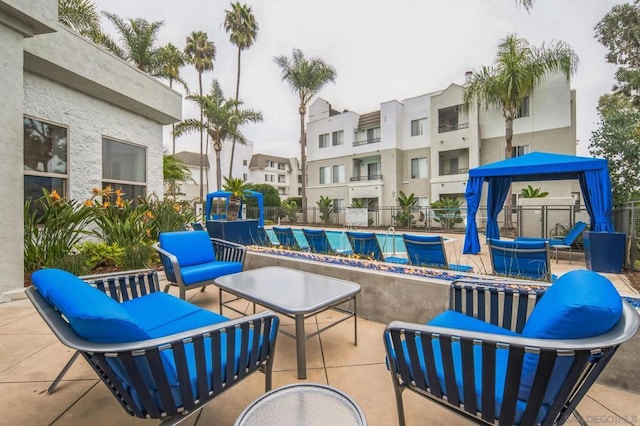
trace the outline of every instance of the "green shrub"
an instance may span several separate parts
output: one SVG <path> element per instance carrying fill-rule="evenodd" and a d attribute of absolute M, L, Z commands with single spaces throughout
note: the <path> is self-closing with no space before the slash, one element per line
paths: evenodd
<path fill-rule="evenodd" d="M 121 248 L 116 244 L 109 245 L 101 241 L 86 241 L 78 246 L 79 252 L 85 255 L 85 261 L 90 270 L 100 267 L 110 268 L 116 266 L 120 259 L 124 254 L 124 249 Z"/>
<path fill-rule="evenodd" d="M 434 220 L 442 225 L 443 228 L 449 230 L 454 228 L 458 224 L 463 222 L 461 215 L 461 203 L 460 199 L 446 198 L 431 203 L 431 207 L 435 216 Z"/>

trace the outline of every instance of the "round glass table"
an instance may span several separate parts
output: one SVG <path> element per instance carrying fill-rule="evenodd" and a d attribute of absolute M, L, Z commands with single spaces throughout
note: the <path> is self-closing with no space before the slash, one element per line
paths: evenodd
<path fill-rule="evenodd" d="M 325 385 L 310 383 L 289 385 L 275 389 L 263 395 L 251 404 L 244 410 L 236 421 L 235 426 L 250 426 L 254 425 L 267 426 L 296 426 L 303 425 L 308 426 L 341 425 L 367 426 L 362 410 L 352 398 L 339 390 Z"/>

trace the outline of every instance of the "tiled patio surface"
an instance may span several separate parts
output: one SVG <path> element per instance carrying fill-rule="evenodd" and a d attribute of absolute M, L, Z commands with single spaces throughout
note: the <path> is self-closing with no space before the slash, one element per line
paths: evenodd
<path fill-rule="evenodd" d="M 77 361 L 51 396 L 47 394 L 46 389 L 73 352 L 59 343 L 26 299 L 0 305 L 0 414 L 0 425 L 130 425 L 157 424 L 155 420 L 141 420 L 128 416 L 82 358 Z M 306 381 L 331 385 L 351 395 L 363 409 L 369 425 L 397 425 L 394 396 L 389 374 L 386 369 L 382 335 L 384 324 L 358 318 L 359 345 L 354 347 L 352 319 L 347 321 L 307 341 L 308 377 Z M 578 408 L 590 423 L 640 424 L 640 395 L 596 384 Z M 256 373 L 212 402 L 185 424 L 192 425 L 232 425 L 244 407 L 263 394 L 264 379 L 261 373 Z M 405 406 L 408 425 L 456 425 L 468 424 L 464 419 L 432 403 L 409 392 L 405 392 Z M 276 345 L 274 376 L 274 387 L 297 382 L 294 341 L 281 334 Z M 204 294 L 197 291 L 188 292 L 188 298 L 195 304 L 218 312 L 217 289 L 209 288 Z M 327 312 L 308 320 L 307 331 L 312 332 L 321 323 L 329 321 L 334 313 Z M 283 317 L 282 328 L 294 329 L 291 320 Z M 246 302 L 236 302 L 244 309 L 250 308 Z M 224 311 L 225 315 L 233 316 L 231 311 Z"/>

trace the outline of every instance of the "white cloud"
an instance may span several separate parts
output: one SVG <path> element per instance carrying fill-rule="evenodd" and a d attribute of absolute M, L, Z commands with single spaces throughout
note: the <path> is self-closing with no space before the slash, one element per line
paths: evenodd
<path fill-rule="evenodd" d="M 380 0 L 327 0 L 320 2 L 301 0 L 247 0 L 260 26 L 255 46 L 243 52 L 240 96 L 247 106 L 263 112 L 264 122 L 243 128 L 245 135 L 255 142 L 256 151 L 295 157 L 299 152 L 299 123 L 297 98 L 280 78 L 280 72 L 272 57 L 291 54 L 292 47 L 300 48 L 307 56 L 319 56 L 337 69 L 338 77 L 335 85 L 327 85 L 319 94 L 339 110 L 347 109 L 363 113 L 378 109 L 381 102 L 411 97 L 444 88 L 453 82 L 461 83 L 467 70 L 490 64 L 494 58 L 498 42 L 509 33 L 515 33 L 537 45 L 554 40 L 563 40 L 570 43 L 580 58 L 580 66 L 571 86 L 577 90 L 578 154 L 587 155 L 588 140 L 597 123 L 596 105 L 599 96 L 611 89 L 615 68 L 604 60 L 605 49 L 594 39 L 594 26 L 618 1 L 538 0 L 529 14 L 512 0 L 449 0 L 445 1 L 399 0 L 392 2 Z M 183 49 L 186 36 L 193 31 L 204 30 L 217 47 L 215 70 L 202 75 L 206 91 L 214 77 L 219 80 L 227 96 L 234 96 L 236 80 L 236 50 L 221 25 L 229 3 L 188 0 L 94 0 L 99 9 L 113 12 L 123 17 L 166 21 L 159 34 L 160 44 L 173 43 Z M 199 151 L 199 136 L 178 138 L 177 150 Z M 197 90 L 197 72 L 187 67 L 182 71 L 193 92 Z M 185 100 L 183 117 L 197 117 L 197 109 Z"/>

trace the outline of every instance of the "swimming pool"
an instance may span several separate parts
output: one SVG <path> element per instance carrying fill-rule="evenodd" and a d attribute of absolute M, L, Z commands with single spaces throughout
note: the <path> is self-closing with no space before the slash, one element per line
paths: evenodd
<path fill-rule="evenodd" d="M 376 237 L 384 254 L 406 255 L 406 248 L 401 234 L 391 235 L 393 234 L 383 234 L 377 233 Z M 325 230 L 329 243 L 334 251 L 339 252 L 351 251 L 352 249 L 345 232 L 332 230 Z M 308 243 L 301 229 L 291 228 L 300 248 L 305 249 L 309 248 Z M 279 245 L 279 242 L 274 232 L 271 228 L 264 228 L 272 244 Z"/>

